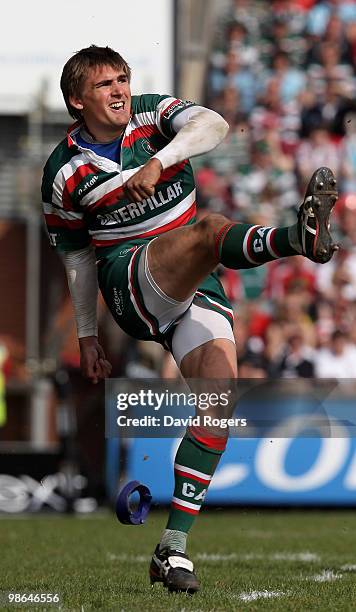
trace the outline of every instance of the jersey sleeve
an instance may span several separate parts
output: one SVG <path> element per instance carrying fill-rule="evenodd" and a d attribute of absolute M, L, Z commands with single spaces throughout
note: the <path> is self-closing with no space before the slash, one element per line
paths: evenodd
<path fill-rule="evenodd" d="M 176 131 L 173 127 L 173 121 L 181 111 L 198 105 L 194 102 L 173 97 L 164 97 L 158 104 L 156 110 L 156 125 L 163 134 L 165 136 L 170 139 L 176 135 Z"/>
<path fill-rule="evenodd" d="M 67 187 L 65 178 L 60 171 L 52 178 L 50 169 L 46 166 L 44 170 L 41 190 L 45 223 L 51 246 L 61 252 L 75 251 L 86 247 L 92 242 L 88 232 L 83 212 L 75 208 L 70 198 Z"/>

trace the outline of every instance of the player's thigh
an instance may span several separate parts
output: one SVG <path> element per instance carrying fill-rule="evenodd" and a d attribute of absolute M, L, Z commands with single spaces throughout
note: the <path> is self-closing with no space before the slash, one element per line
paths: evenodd
<path fill-rule="evenodd" d="M 176 320 L 182 317 L 192 303 L 193 294 L 183 301 L 175 300 L 166 295 L 154 280 L 149 267 L 147 254 L 149 245 L 147 241 L 135 241 L 138 243 L 126 243 L 124 247 L 118 247 L 113 254 L 102 262 L 98 268 L 100 287 L 105 300 L 114 318 L 121 328 L 135 338 L 145 340 L 154 340 L 164 344 L 167 332 L 174 324 Z"/>
<path fill-rule="evenodd" d="M 172 353 L 182 374 L 186 378 L 225 379 L 237 378 L 237 362 L 235 340 L 231 324 L 226 317 L 214 310 L 205 307 L 195 301 L 185 314 L 174 332 L 172 339 Z"/>
<path fill-rule="evenodd" d="M 135 241 L 119 246 L 107 256 L 98 262 L 98 276 L 100 289 L 106 303 L 118 325 L 127 333 L 137 339 L 144 340 L 152 340 L 159 335 L 159 323 L 153 314 L 149 312 L 145 306 L 142 294 L 140 290 L 138 276 L 139 263 L 148 241 Z"/>
<path fill-rule="evenodd" d="M 177 300 L 167 295 L 159 284 L 155 280 L 152 274 L 149 264 L 149 251 L 156 239 L 143 248 L 137 268 L 137 280 L 139 292 L 145 309 L 157 320 L 159 333 L 164 335 L 169 330 L 176 320 L 180 319 L 189 308 L 193 300 L 194 292 L 190 294 L 185 300 Z"/>
<path fill-rule="evenodd" d="M 214 310 L 210 310 L 193 303 L 189 310 L 184 316 L 181 322 L 177 327 L 172 339 L 172 352 L 191 391 L 198 397 L 204 400 L 204 408 L 200 410 L 201 402 L 197 402 L 197 415 L 205 421 L 209 418 L 216 420 L 229 418 L 234 410 L 237 370 L 236 348 L 232 328 L 227 318 Z M 209 435 L 226 437 L 228 431 L 209 425 L 206 421 L 209 430 Z"/>
<path fill-rule="evenodd" d="M 148 251 L 148 262 L 151 273 L 155 281 L 168 296 L 177 300 L 183 301 L 193 294 L 201 282 L 211 273 L 218 263 L 215 247 L 215 235 L 228 220 L 221 215 L 209 215 L 197 223 L 172 230 L 160 236 L 150 243 Z"/>

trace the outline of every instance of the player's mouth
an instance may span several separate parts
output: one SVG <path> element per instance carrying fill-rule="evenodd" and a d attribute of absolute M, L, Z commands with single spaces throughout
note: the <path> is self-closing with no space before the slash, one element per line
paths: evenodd
<path fill-rule="evenodd" d="M 115 112 L 121 112 L 125 110 L 125 103 L 124 101 L 120 101 L 118 102 L 114 102 L 109 105 L 109 108 Z"/>

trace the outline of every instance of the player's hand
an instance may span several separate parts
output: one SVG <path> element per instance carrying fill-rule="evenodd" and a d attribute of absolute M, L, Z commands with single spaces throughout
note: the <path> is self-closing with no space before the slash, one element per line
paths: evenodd
<path fill-rule="evenodd" d="M 97 336 L 89 336 L 84 338 L 79 338 L 81 371 L 84 377 L 89 379 L 92 383 L 96 384 L 101 380 L 109 377 L 112 369 L 110 362 L 106 359 L 104 351 L 98 341 Z"/>
<path fill-rule="evenodd" d="M 128 181 L 122 186 L 126 197 L 133 202 L 139 202 L 148 197 L 154 195 L 155 187 L 160 177 L 162 170 L 162 164 L 158 159 L 154 158 L 147 162 L 144 166 L 128 179 Z"/>

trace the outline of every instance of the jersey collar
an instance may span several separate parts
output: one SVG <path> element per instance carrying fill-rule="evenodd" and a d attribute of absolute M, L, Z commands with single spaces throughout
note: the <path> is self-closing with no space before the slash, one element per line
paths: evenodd
<path fill-rule="evenodd" d="M 75 141 L 75 137 L 83 126 L 84 125 L 83 121 L 79 120 L 69 126 L 67 132 L 67 141 L 68 147 L 73 147 L 73 146 L 78 148 L 78 146 Z M 132 119 L 132 115 L 131 113 L 129 121 L 126 127 L 122 137 L 124 139 L 127 131 Z"/>
<path fill-rule="evenodd" d="M 75 135 L 79 132 L 83 124 L 81 121 L 76 121 L 74 124 L 70 125 L 67 131 L 67 141 L 68 147 L 78 147 L 74 139 Z"/>

